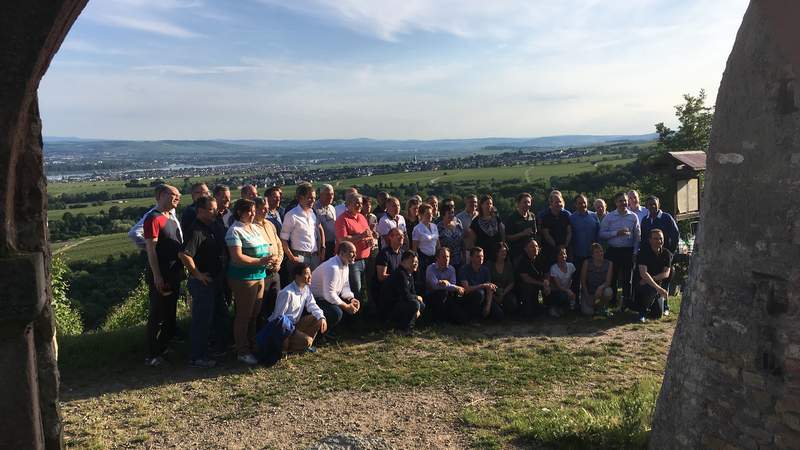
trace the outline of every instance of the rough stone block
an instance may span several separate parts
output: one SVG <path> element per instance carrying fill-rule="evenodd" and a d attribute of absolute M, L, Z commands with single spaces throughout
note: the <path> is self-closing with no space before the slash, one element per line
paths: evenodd
<path fill-rule="evenodd" d="M 776 412 L 782 413 L 785 412 L 791 412 L 800 413 L 800 395 L 785 395 L 779 398 L 776 403 L 775 408 Z"/>
<path fill-rule="evenodd" d="M 764 376 L 760 374 L 748 371 L 743 371 L 742 374 L 743 383 L 748 386 L 762 390 L 766 390 L 766 381 Z"/>
<path fill-rule="evenodd" d="M 3 294 L 0 298 L 0 322 L 13 322 L 30 323 L 40 312 L 46 301 L 45 280 L 45 267 L 42 253 L 26 253 L 0 258 L 0 290 Z"/>

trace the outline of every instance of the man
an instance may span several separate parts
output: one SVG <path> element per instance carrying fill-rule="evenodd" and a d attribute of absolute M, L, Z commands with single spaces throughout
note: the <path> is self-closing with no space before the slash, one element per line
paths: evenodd
<path fill-rule="evenodd" d="M 323 184 L 320 188 L 319 193 L 319 197 L 314 206 L 314 210 L 325 234 L 325 244 L 326 252 L 324 256 L 324 260 L 331 258 L 334 254 L 335 250 L 336 236 L 335 225 L 337 217 L 335 208 L 332 203 L 335 195 L 334 188 L 329 184 Z"/>
<path fill-rule="evenodd" d="M 494 296 L 497 289 L 497 286 L 491 282 L 491 274 L 489 268 L 483 264 L 484 260 L 484 252 L 482 248 L 478 247 L 473 247 L 470 251 L 470 263 L 462 266 L 459 272 L 459 280 L 460 284 L 464 289 L 464 303 L 473 307 L 477 306 L 478 311 L 473 312 L 474 317 L 490 318 L 493 320 L 502 320 L 504 316 L 503 310 L 494 300 Z"/>
<path fill-rule="evenodd" d="M 354 193 L 349 195 L 346 199 L 347 210 L 335 220 L 335 230 L 336 246 L 344 242 L 351 242 L 356 248 L 355 260 L 349 266 L 349 278 L 350 286 L 356 297 L 363 298 L 362 288 L 364 284 L 363 278 L 366 268 L 366 261 L 369 257 L 374 240 L 368 221 L 361 212 L 363 202 L 361 194 Z"/>
<path fill-rule="evenodd" d="M 427 203 L 431 206 L 432 210 L 431 209 L 432 215 L 432 223 L 438 223 L 440 214 L 439 213 L 439 198 L 435 195 L 430 195 L 427 199 Z"/>
<path fill-rule="evenodd" d="M 355 258 L 356 248 L 352 243 L 345 241 L 339 245 L 336 255 L 318 266 L 312 273 L 311 290 L 320 307 L 324 313 L 329 329 L 333 329 L 342 319 L 345 313 L 351 316 L 359 312 L 361 304 L 350 289 L 349 280 L 349 266 Z"/>
<path fill-rule="evenodd" d="M 640 200 L 639 193 L 635 190 L 631 190 L 627 192 L 628 205 L 628 209 L 632 212 L 636 214 L 640 222 L 647 216 L 648 210 L 640 205 Z"/>
<path fill-rule="evenodd" d="M 428 266 L 425 277 L 427 290 L 426 305 L 430 306 L 434 319 L 439 320 L 448 320 L 457 324 L 462 324 L 467 322 L 470 316 L 469 312 L 470 308 L 463 303 L 464 288 L 457 284 L 455 269 L 449 264 L 450 258 L 450 250 L 446 247 L 439 247 L 436 254 L 436 261 Z"/>
<path fill-rule="evenodd" d="M 465 209 L 461 212 L 459 212 L 456 216 L 460 221 L 462 225 L 465 230 L 469 229 L 472 221 L 478 214 L 477 208 L 478 202 L 478 197 L 474 194 L 470 194 L 464 197 Z"/>
<path fill-rule="evenodd" d="M 418 261 L 416 253 L 412 251 L 404 251 L 398 267 L 392 274 L 383 286 L 383 291 L 382 315 L 387 318 L 393 326 L 404 334 L 408 335 L 412 334 L 416 321 L 421 315 L 425 305 L 422 297 L 417 294 L 415 284 L 414 273 L 418 268 Z"/>
<path fill-rule="evenodd" d="M 166 184 L 156 187 L 157 207 L 147 215 L 143 226 L 147 259 L 146 278 L 149 289 L 149 312 L 147 326 L 148 356 L 145 364 L 155 367 L 163 362 L 162 356 L 170 339 L 176 334 L 176 309 L 180 291 L 180 285 L 184 275 L 183 266 L 178 256 L 183 240 L 182 231 L 178 222 L 170 219 L 170 215 L 180 203 L 180 193 L 177 188 Z"/>
<path fill-rule="evenodd" d="M 540 256 L 540 247 L 536 239 L 530 238 L 526 244 L 523 254 L 520 255 L 514 263 L 514 268 L 517 274 L 517 278 L 515 282 L 515 293 L 520 304 L 517 309 L 521 309 L 523 315 L 529 317 L 535 315 L 540 308 L 538 299 L 540 291 L 543 297 L 547 298 L 551 293 L 547 267 L 543 267 L 543 260 Z"/>
<path fill-rule="evenodd" d="M 298 205 L 286 213 L 284 217 L 280 235 L 284 250 L 284 255 L 287 261 L 287 269 L 290 273 L 292 265 L 302 262 L 306 264 L 313 270 L 319 265 L 325 254 L 324 233 L 312 208 L 317 196 L 311 183 L 301 183 L 296 190 Z"/>
<path fill-rule="evenodd" d="M 588 201 L 585 195 L 579 194 L 575 199 L 575 211 L 570 217 L 570 221 L 573 233 L 572 236 L 572 256 L 574 265 L 578 270 L 572 284 L 572 292 L 579 292 L 580 270 L 585 260 L 591 257 L 591 244 L 597 242 L 600 224 L 596 214 L 588 210 Z"/>
<path fill-rule="evenodd" d="M 380 249 L 376 257 L 375 264 L 376 268 L 372 285 L 373 287 L 370 291 L 370 298 L 375 299 L 375 303 L 379 311 L 384 312 L 386 309 L 380 304 L 383 300 L 381 294 L 383 285 L 391 275 L 399 267 L 403 250 L 402 250 L 405 238 L 404 232 L 397 228 L 392 228 L 386 236 L 388 244 Z"/>
<path fill-rule="evenodd" d="M 197 202 L 200 197 L 207 197 L 211 194 L 206 183 L 199 182 L 201 183 L 196 183 L 191 186 L 191 197 L 193 203 L 184 209 L 181 215 L 180 222 L 182 231 L 183 231 L 188 235 L 192 225 L 195 220 L 197 213 L 196 215 Z"/>
<path fill-rule="evenodd" d="M 556 262 L 557 252 L 559 245 L 569 249 L 572 237 L 572 228 L 570 220 L 570 213 L 564 209 L 564 202 L 563 197 L 560 191 L 554 189 L 549 196 L 549 207 L 543 211 L 540 221 L 543 244 L 543 253 L 548 267 Z"/>
<path fill-rule="evenodd" d="M 640 224 L 637 215 L 628 209 L 628 197 L 622 192 L 615 196 L 616 210 L 608 213 L 601 223 L 599 238 L 606 240 L 608 244 L 607 257 L 613 264 L 613 275 L 611 287 L 613 292 L 612 306 L 617 304 L 617 288 L 621 287 L 623 299 L 621 303 L 621 308 L 625 308 L 631 299 L 631 281 L 633 266 L 633 258 L 638 249 L 640 238 Z"/>
<path fill-rule="evenodd" d="M 224 297 L 225 258 L 227 249 L 225 243 L 225 229 L 216 221 L 217 211 L 216 199 L 209 197 L 200 197 L 195 202 L 197 217 L 179 253 L 180 258 L 190 275 L 187 286 L 192 298 L 190 338 L 191 343 L 190 366 L 200 368 L 208 368 L 216 366 L 216 361 L 209 356 L 207 351 L 210 331 L 213 325 L 215 342 L 219 350 L 226 349 L 227 327 L 227 310 Z"/>
<path fill-rule="evenodd" d="M 524 250 L 524 246 L 530 238 L 536 237 L 537 233 L 537 224 L 535 215 L 531 211 L 531 207 L 533 200 L 531 193 L 523 192 L 516 197 L 516 210 L 510 214 L 505 221 L 506 238 L 510 248 L 510 258 L 513 262 Z"/>
<path fill-rule="evenodd" d="M 265 196 L 268 205 L 268 209 L 266 218 L 274 225 L 278 233 L 280 233 L 282 226 L 282 221 L 285 214 L 285 210 L 281 205 L 282 195 L 282 191 L 280 187 L 276 186 L 272 186 L 265 192 Z"/>
<path fill-rule="evenodd" d="M 646 199 L 645 204 L 648 210 L 648 214 L 641 224 L 641 231 L 642 239 L 639 248 L 643 248 L 649 243 L 644 240 L 650 236 L 650 230 L 659 229 L 664 233 L 664 247 L 674 256 L 677 252 L 680 236 L 679 230 L 677 224 L 672 216 L 668 213 L 660 210 L 660 201 L 658 197 L 651 196 Z M 670 315 L 668 302 L 665 299 L 663 315 Z M 671 277 L 662 285 L 669 291 Z"/>
<path fill-rule="evenodd" d="M 377 205 L 375 207 L 372 212 L 376 217 L 379 220 L 385 212 L 385 204 L 390 195 L 385 191 L 379 191 L 376 196 Z"/>
<path fill-rule="evenodd" d="M 267 320 L 268 327 L 282 317 L 289 319 L 294 326 L 292 334 L 284 338 L 282 345 L 282 352 L 298 352 L 309 351 L 313 352 L 316 350 L 312 345 L 317 334 L 323 334 L 327 332 L 327 323 L 324 313 L 314 299 L 309 285 L 311 280 L 312 274 L 308 266 L 302 263 L 294 266 L 292 275 L 293 281 L 278 293 L 274 310 Z"/>
<path fill-rule="evenodd" d="M 240 198 L 254 201 L 258 196 L 257 188 L 253 185 L 249 184 L 245 184 L 247 185 L 242 186 L 240 192 Z"/>
<path fill-rule="evenodd" d="M 234 219 L 233 215 L 229 208 L 231 203 L 231 196 L 229 187 L 224 185 L 216 185 L 213 191 L 213 194 L 217 204 L 217 219 L 226 230 L 233 223 Z"/>
<path fill-rule="evenodd" d="M 335 207 L 336 215 L 337 220 L 342 213 L 343 214 L 346 209 L 346 204 L 343 202 Z M 348 198 L 349 195 L 358 193 L 358 191 L 356 187 L 348 187 L 344 192 L 344 199 Z"/>
<path fill-rule="evenodd" d="M 664 287 L 671 274 L 672 253 L 664 247 L 664 233 L 659 229 L 651 229 L 650 234 L 649 245 L 643 247 L 638 257 L 638 274 L 640 278 L 636 290 L 636 296 L 640 322 L 645 324 L 647 315 L 654 318 L 660 318 L 664 311 L 663 306 L 669 293 Z"/>

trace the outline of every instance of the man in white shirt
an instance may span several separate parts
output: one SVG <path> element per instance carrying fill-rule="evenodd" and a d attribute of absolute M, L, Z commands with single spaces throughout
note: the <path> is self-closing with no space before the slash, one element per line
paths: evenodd
<path fill-rule="evenodd" d="M 299 352 L 312 349 L 312 345 L 317 333 L 324 333 L 328 330 L 324 314 L 314 299 L 309 286 L 312 275 L 311 270 L 305 264 L 299 264 L 294 267 L 292 275 L 294 281 L 280 291 L 277 297 L 275 308 L 268 320 L 270 322 L 282 316 L 288 316 L 296 326 L 294 333 L 285 339 L 283 343 L 283 351 L 294 352 Z"/>
<path fill-rule="evenodd" d="M 293 265 L 302 262 L 308 265 L 312 270 L 319 265 L 320 260 L 324 258 L 325 248 L 325 234 L 312 207 L 316 198 L 316 194 L 311 183 L 301 183 L 296 190 L 298 205 L 285 214 L 280 234 L 287 263 L 288 270 L 291 274 Z"/>
<path fill-rule="evenodd" d="M 312 273 L 311 290 L 320 307 L 323 311 L 329 328 L 335 327 L 341 320 L 344 314 L 354 315 L 360 310 L 360 301 L 356 299 L 350 288 L 349 281 L 349 265 L 353 263 L 356 255 L 356 248 L 351 242 L 343 241 L 339 245 L 337 255 L 319 265 Z"/>
<path fill-rule="evenodd" d="M 323 260 L 326 260 L 332 257 L 334 252 L 336 239 L 335 230 L 335 222 L 338 216 L 335 208 L 332 203 L 334 199 L 335 192 L 333 187 L 329 184 L 323 184 L 320 188 L 319 193 L 319 197 L 317 201 L 314 205 L 314 210 L 325 234 L 325 245 L 326 251 Z"/>
<path fill-rule="evenodd" d="M 628 207 L 629 211 L 630 211 L 637 215 L 640 224 L 649 212 L 647 208 L 641 206 L 640 201 L 639 193 L 635 190 L 631 190 L 627 192 Z"/>

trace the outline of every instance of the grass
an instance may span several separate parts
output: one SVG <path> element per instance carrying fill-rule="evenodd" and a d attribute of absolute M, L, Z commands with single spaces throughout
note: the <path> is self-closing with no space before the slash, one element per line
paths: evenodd
<path fill-rule="evenodd" d="M 110 256 L 117 256 L 121 254 L 131 254 L 139 251 L 130 240 L 125 232 L 112 234 L 79 238 L 52 244 L 51 248 L 54 256 L 59 255 L 67 261 L 76 261 L 80 260 L 95 261 L 101 262 L 106 260 Z"/>
<path fill-rule="evenodd" d="M 60 370 L 63 376 L 65 429 L 69 447 L 104 447 L 157 446 L 181 436 L 212 439 L 194 424 L 224 423 L 224 427 L 236 429 L 278 407 L 276 414 L 303 398 L 314 401 L 349 393 L 372 393 L 389 401 L 399 393 L 450 393 L 459 400 L 452 405 L 452 426 L 474 448 L 501 448 L 507 446 L 562 448 L 645 448 L 649 424 L 680 302 L 672 299 L 673 316 L 643 325 L 630 323 L 634 316 L 626 315 L 611 320 L 582 318 L 546 319 L 497 325 L 424 327 L 412 339 L 375 329 L 344 333 L 338 344 L 324 345 L 315 355 L 291 356 L 273 367 L 245 368 L 232 362 L 205 372 L 185 368 L 186 348 L 180 345 L 172 356 L 173 366 L 155 370 L 142 367 L 144 330 L 139 327 L 62 339 Z M 371 418 L 361 413 L 364 423 Z"/>

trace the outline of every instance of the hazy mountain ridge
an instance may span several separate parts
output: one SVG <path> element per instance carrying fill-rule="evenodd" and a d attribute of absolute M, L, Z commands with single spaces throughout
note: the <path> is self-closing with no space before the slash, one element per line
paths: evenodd
<path fill-rule="evenodd" d="M 358 152 L 379 151 L 476 151 L 487 147 L 532 148 L 548 148 L 578 146 L 625 141 L 629 142 L 648 141 L 655 139 L 656 135 L 652 133 L 639 135 L 566 135 L 531 138 L 510 138 L 494 137 L 467 139 L 407 140 L 386 140 L 363 138 L 347 139 L 293 140 L 165 140 L 149 141 L 127 140 L 102 140 L 60 137 L 44 137 L 44 153 L 59 153 L 65 151 L 83 153 L 135 153 L 140 154 L 155 153 L 240 153 L 262 152 L 266 150 L 286 152 L 305 152 L 312 151 L 325 152 L 346 150 Z"/>

